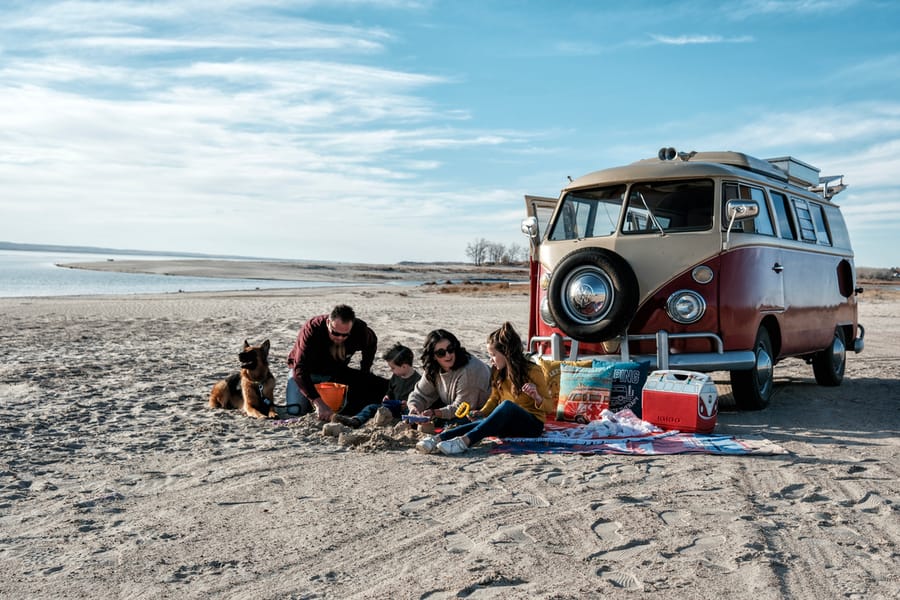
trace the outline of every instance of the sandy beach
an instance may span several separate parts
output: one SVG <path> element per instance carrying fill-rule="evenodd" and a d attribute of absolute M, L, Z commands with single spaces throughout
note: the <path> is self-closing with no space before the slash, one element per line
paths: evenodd
<path fill-rule="evenodd" d="M 380 350 L 398 341 L 418 349 L 428 330 L 441 326 L 454 332 L 471 352 L 485 359 L 484 336 L 506 319 L 526 334 L 528 295 L 524 285 L 497 289 L 477 285 L 442 294 L 439 286 L 368 286 L 358 287 L 137 296 L 3 299 L 0 376 L 0 598 L 596 598 L 623 594 L 629 597 L 767 599 L 900 599 L 900 292 L 868 291 L 861 298 L 860 319 L 867 331 L 865 352 L 849 356 L 845 382 L 838 388 L 818 387 L 807 364 L 791 359 L 776 367 L 776 395 L 766 411 L 739 413 L 730 408 L 726 374 L 717 374 L 722 404 L 716 431 L 740 437 L 762 436 L 788 451 L 774 456 L 493 454 L 486 443 L 457 458 L 414 453 L 415 435 L 367 424 L 356 436 L 329 437 L 314 417 L 263 422 L 206 406 L 210 387 L 233 370 L 241 342 L 271 340 L 277 403 L 283 403 L 286 356 L 302 322 L 340 303 L 351 304 L 378 334 Z M 439 268 L 419 280 L 455 279 Z M 374 269 L 372 280 L 391 275 Z M 376 370 L 389 374 L 379 359 Z"/>

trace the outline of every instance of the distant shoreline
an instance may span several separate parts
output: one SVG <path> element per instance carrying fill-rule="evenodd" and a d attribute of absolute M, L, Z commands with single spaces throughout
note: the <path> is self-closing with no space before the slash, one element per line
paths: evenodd
<path fill-rule="evenodd" d="M 394 264 L 336 263 L 289 261 L 197 259 L 167 260 L 115 259 L 104 261 L 57 263 L 59 267 L 110 272 L 221 278 L 348 283 L 388 283 L 396 281 L 420 281 L 424 283 L 439 283 L 468 281 L 496 281 L 519 282 L 528 281 L 528 267 L 523 265 L 500 265 L 478 266 L 460 263 L 416 263 L 406 262 Z"/>

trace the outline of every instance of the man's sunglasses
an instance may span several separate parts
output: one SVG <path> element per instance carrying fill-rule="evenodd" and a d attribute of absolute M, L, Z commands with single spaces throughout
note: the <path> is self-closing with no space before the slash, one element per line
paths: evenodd
<path fill-rule="evenodd" d="M 350 336 L 350 332 L 344 333 L 337 332 L 329 327 L 329 332 L 331 336 L 338 337 L 342 337 L 342 338 Z"/>
<path fill-rule="evenodd" d="M 447 346 L 449 347 L 436 349 L 433 353 L 435 357 L 439 358 L 443 358 L 449 354 L 455 353 L 456 349 L 452 346 Z"/>

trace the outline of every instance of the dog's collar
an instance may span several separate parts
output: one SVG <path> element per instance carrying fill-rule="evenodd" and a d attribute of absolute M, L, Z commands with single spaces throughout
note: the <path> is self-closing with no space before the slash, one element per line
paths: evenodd
<path fill-rule="evenodd" d="M 258 393 L 261 400 L 265 406 L 270 407 L 273 403 L 273 401 L 265 396 L 263 386 L 263 381 L 252 381 L 257 387 Z"/>

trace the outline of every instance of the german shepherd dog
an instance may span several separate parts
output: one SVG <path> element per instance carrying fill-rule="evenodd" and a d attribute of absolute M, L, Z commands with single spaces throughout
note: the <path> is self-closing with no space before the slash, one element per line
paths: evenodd
<path fill-rule="evenodd" d="M 209 408 L 241 409 L 247 416 L 258 418 L 275 418 L 277 414 L 273 402 L 275 379 L 269 370 L 268 357 L 270 343 L 268 339 L 260 346 L 252 346 L 245 340 L 242 350 L 238 355 L 241 366 L 240 372 L 217 382 L 210 393 Z"/>

